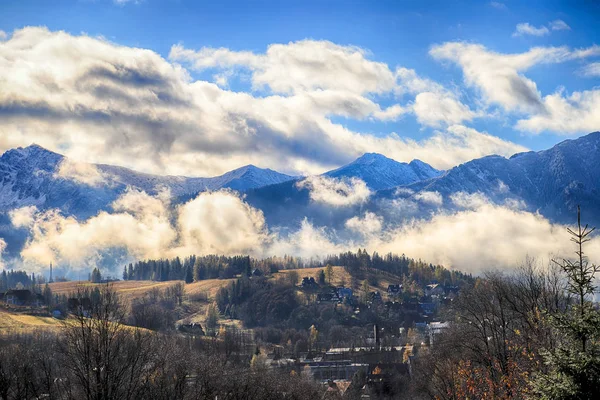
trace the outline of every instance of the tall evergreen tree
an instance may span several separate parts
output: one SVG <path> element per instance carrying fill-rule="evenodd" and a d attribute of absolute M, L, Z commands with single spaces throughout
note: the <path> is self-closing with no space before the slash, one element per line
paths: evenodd
<path fill-rule="evenodd" d="M 556 334 L 557 346 L 553 349 L 548 349 L 544 355 L 548 373 L 539 375 L 534 383 L 534 398 L 560 400 L 585 400 L 597 399 L 600 392 L 600 314 L 589 299 L 595 291 L 594 280 L 596 272 L 600 270 L 599 266 L 589 263 L 583 251 L 583 245 L 590 240 L 590 234 L 595 230 L 587 225 L 582 227 L 580 210 L 578 206 L 577 229 L 568 231 L 577 247 L 575 261 L 565 259 L 556 263 L 567 277 L 567 292 L 573 296 L 573 303 L 563 312 L 556 313 L 550 316 L 550 323 Z"/>

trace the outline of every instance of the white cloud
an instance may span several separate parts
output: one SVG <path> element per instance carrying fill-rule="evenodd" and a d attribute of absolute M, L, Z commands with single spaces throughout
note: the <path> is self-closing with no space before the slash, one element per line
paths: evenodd
<path fill-rule="evenodd" d="M 74 269 L 88 269 L 105 253 L 115 249 L 123 249 L 133 258 L 156 258 L 215 253 L 224 254 L 250 254 L 257 257 L 290 254 L 307 257 L 322 256 L 361 247 L 370 251 L 404 253 L 409 256 L 475 273 L 492 268 L 514 268 L 528 255 L 547 259 L 552 256 L 569 257 L 573 250 L 564 226 L 554 225 L 540 215 L 522 211 L 520 202 L 510 202 L 505 205 L 494 205 L 481 194 L 456 193 L 450 200 L 465 210 L 454 213 L 438 212 L 428 219 L 415 219 L 404 225 L 385 228 L 383 218 L 370 212 L 348 219 L 345 228 L 359 234 L 355 239 L 340 240 L 335 231 L 315 226 L 304 220 L 298 230 L 286 236 L 268 232 L 262 213 L 246 204 L 239 196 L 227 191 L 200 194 L 197 198 L 174 209 L 170 208 L 165 195 L 153 197 L 141 192 L 128 191 L 113 204 L 113 213 L 103 212 L 84 221 L 62 216 L 55 211 L 37 212 L 29 210 L 16 213 L 12 216 L 14 224 L 29 226 L 31 237 L 20 254 L 28 271 L 38 271 L 50 262 Z M 589 244 L 588 255 L 600 254 L 600 240 L 596 238 Z M 0 239 L 0 250 L 6 247 Z M 26 214 L 19 223 L 17 219 Z"/>
<path fill-rule="evenodd" d="M 180 254 L 256 254 L 269 239 L 264 218 L 262 211 L 252 208 L 237 195 L 231 192 L 221 191 L 202 194 L 180 207 L 178 211 L 178 226 L 183 246 L 175 251 Z"/>
<path fill-rule="evenodd" d="M 488 154 L 480 146 L 494 137 L 474 134 L 458 138 L 454 133 L 443 131 L 417 141 L 403 138 L 393 133 L 359 133 L 332 121 L 335 117 L 363 120 L 395 120 L 413 112 L 424 124 L 443 127 L 473 118 L 476 112 L 461 103 L 457 94 L 402 67 L 393 71 L 384 64 L 372 61 L 365 50 L 325 42 L 307 41 L 269 47 L 266 54 L 232 52 L 222 49 L 200 57 L 196 52 L 174 47 L 174 57 L 196 57 L 193 61 L 215 66 L 217 74 L 228 73 L 230 66 L 245 65 L 252 69 L 256 82 L 270 82 L 274 89 L 292 93 L 255 95 L 226 90 L 211 82 L 192 80 L 187 70 L 162 58 L 150 50 L 119 46 L 101 39 L 30 27 L 15 31 L 8 41 L 0 43 L 0 69 L 4 72 L 0 87 L 0 108 L 4 114 L 0 130 L 0 150 L 37 143 L 47 148 L 64 153 L 74 160 L 119 165 L 151 173 L 196 176 L 215 176 L 239 166 L 251 164 L 303 175 L 318 174 L 346 163 L 366 152 L 377 152 L 400 161 L 409 161 L 416 157 L 438 168 L 445 168 Z M 424 93 L 415 103 L 393 104 L 386 108 L 380 106 L 375 95 L 415 96 Z M 330 66 L 306 81 L 301 77 L 310 72 L 321 55 Z M 502 154 L 512 151 L 515 145 L 506 141 L 499 150 Z M 287 80 L 292 71 L 300 71 L 298 79 Z M 427 104 L 441 108 L 432 111 Z M 308 54 L 296 54 L 305 48 Z"/>
<path fill-rule="evenodd" d="M 544 26 L 537 28 L 528 23 L 520 23 L 516 25 L 516 29 L 512 36 L 514 37 L 521 36 L 525 35 L 540 36 L 548 35 L 550 32 L 548 28 Z"/>
<path fill-rule="evenodd" d="M 32 226 L 35 221 L 35 215 L 38 211 L 37 207 L 33 206 L 28 206 L 11 210 L 8 214 L 12 225 L 17 228 L 28 228 Z"/>
<path fill-rule="evenodd" d="M 271 88 L 275 93 L 253 94 L 226 90 L 211 82 L 193 79 L 184 67 L 170 62 L 149 50 L 116 45 L 103 39 L 29 27 L 15 31 L 8 41 L 0 43 L 0 67 L 4 78 L 0 83 L 0 106 L 4 121 L 0 129 L 0 150 L 37 143 L 47 148 L 64 153 L 71 159 L 124 166 L 151 173 L 203 176 L 215 176 L 242 165 L 253 164 L 299 174 L 316 174 L 345 163 L 366 152 L 378 152 L 401 161 L 413 160 L 415 152 L 423 160 L 441 169 L 483 155 L 478 146 L 483 137 L 475 134 L 457 141 L 454 134 L 442 133 L 417 141 L 404 139 L 395 134 L 355 132 L 331 120 L 338 116 L 361 120 L 394 120 L 414 112 L 423 123 L 441 126 L 469 120 L 472 114 L 456 94 L 408 69 L 398 68 L 393 71 L 385 64 L 371 60 L 367 51 L 350 46 L 340 46 L 328 42 L 306 41 L 270 46 L 265 54 L 234 52 L 225 49 L 196 52 L 175 46 L 171 55 L 177 59 L 184 58 L 200 68 L 214 67 L 216 74 L 226 74 L 241 65 L 252 71 L 251 78 L 258 86 Z M 411 102 L 383 107 L 376 101 L 379 95 L 415 96 L 423 91 L 435 94 L 435 103 L 445 105 L 444 112 L 435 113 L 420 107 L 429 95 L 421 96 L 414 110 Z M 440 141 L 447 141 L 442 158 L 437 147 Z M 329 65 L 321 70 L 322 61 Z M 222 86 L 226 80 L 217 79 Z"/>
<path fill-rule="evenodd" d="M 305 189 L 309 190 L 309 195 L 312 201 L 336 207 L 342 207 L 355 205 L 365 203 L 371 195 L 371 192 L 364 181 L 357 178 L 343 179 L 332 178 L 325 176 L 312 176 L 296 183 L 296 186 L 301 189 Z"/>
<path fill-rule="evenodd" d="M 586 65 L 580 70 L 582 74 L 583 75 L 587 77 L 600 77 L 600 62 L 594 62 Z"/>
<path fill-rule="evenodd" d="M 5 31 L 1 30 L 0 31 L 0 41 L 3 41 L 7 39 L 8 38 L 8 34 Z"/>
<path fill-rule="evenodd" d="M 569 30 L 571 29 L 569 25 L 567 25 L 563 20 L 557 19 L 559 20 L 552 21 L 549 25 L 551 30 L 557 31 L 564 30 Z"/>
<path fill-rule="evenodd" d="M 50 263 L 66 265 L 74 269 L 87 268 L 95 263 L 104 252 L 122 248 L 128 255 L 137 259 L 183 256 L 194 254 L 251 254 L 259 256 L 272 239 L 267 230 L 262 212 L 251 207 L 233 192 L 223 191 L 202 194 L 173 210 L 169 205 L 168 194 L 163 193 L 153 197 L 143 192 L 128 190 L 112 204 L 113 212 L 104 212 L 83 221 L 61 215 L 57 210 L 41 212 L 31 208 L 17 210 L 10 214 L 12 225 L 29 228 L 30 238 L 21 251 L 22 260 L 33 269 L 45 266 Z"/>
<path fill-rule="evenodd" d="M 488 202 L 481 202 L 475 208 L 449 215 L 437 214 L 430 221 L 418 220 L 389 232 L 378 240 L 370 243 L 368 248 L 382 252 L 403 252 L 408 255 L 462 270 L 477 273 L 494 268 L 505 269 L 516 268 L 528 255 L 546 260 L 554 256 L 572 257 L 574 249 L 564 226 L 552 224 L 540 215 L 494 205 Z M 595 238 L 588 248 L 588 254 L 596 254 L 600 248 L 600 241 Z"/>
<path fill-rule="evenodd" d="M 443 204 L 443 200 L 442 195 L 438 192 L 425 191 L 421 191 L 414 195 L 414 199 L 423 203 L 439 207 Z"/>
<path fill-rule="evenodd" d="M 368 236 L 373 234 L 378 233 L 382 230 L 383 224 L 383 218 L 371 212 L 365 212 L 364 217 L 356 216 L 349 219 L 345 222 L 345 227 L 351 230 L 364 236 Z"/>
<path fill-rule="evenodd" d="M 293 254 L 302 257 L 310 258 L 313 257 L 323 257 L 328 254 L 334 254 L 355 247 L 351 242 L 339 244 L 335 242 L 334 238 L 324 227 L 316 227 L 304 219 L 298 231 L 296 231 L 284 238 L 278 238 L 264 250 L 265 255 L 274 255 L 281 256 Z"/>
<path fill-rule="evenodd" d="M 536 36 L 540 37 L 542 36 L 549 35 L 551 30 L 554 31 L 571 30 L 570 26 L 563 21 L 559 19 L 551 22 L 546 26 L 535 27 L 528 23 L 521 23 L 516 26 L 516 29 L 512 36 L 515 37 L 526 35 Z"/>
<path fill-rule="evenodd" d="M 339 90 L 361 94 L 368 93 L 383 93 L 392 91 L 396 84 L 394 73 L 385 63 L 377 62 L 368 59 L 368 52 L 356 46 L 343 46 L 327 41 L 304 40 L 285 44 L 271 44 L 263 55 L 245 51 L 232 51 L 228 49 L 203 48 L 198 51 L 189 50 L 180 45 L 173 46 L 169 56 L 172 60 L 189 63 L 191 67 L 200 70 L 211 68 L 229 68 L 242 67 L 250 70 L 252 74 L 252 83 L 255 89 L 259 89 L 266 86 L 276 93 L 290 94 L 302 91 L 323 90 Z"/>
<path fill-rule="evenodd" d="M 7 245 L 7 244 L 3 238 L 0 238 L 0 268 L 5 268 L 5 265 L 2 257 L 4 252 L 5 252 Z"/>
<path fill-rule="evenodd" d="M 501 194 L 505 194 L 510 192 L 510 187 L 503 182 L 504 181 L 498 180 L 498 186 L 496 191 Z"/>
<path fill-rule="evenodd" d="M 413 108 L 419 122 L 424 125 L 434 127 L 439 127 L 443 124 L 453 125 L 462 123 L 464 121 L 470 121 L 476 116 L 475 112 L 471 111 L 469 107 L 449 96 L 443 96 L 438 93 L 424 92 L 416 96 Z"/>
<path fill-rule="evenodd" d="M 129 254 L 135 258 L 160 257 L 165 255 L 165 251 L 176 238 L 177 233 L 170 223 L 168 211 L 165 204 L 158 198 L 152 197 L 142 192 L 128 191 L 113 205 L 115 213 L 101 212 L 96 216 L 81 222 L 72 217 L 64 217 L 55 209 L 36 214 L 31 230 L 31 237 L 21 252 L 24 262 L 44 266 L 53 263 L 67 264 L 74 268 L 84 268 L 90 263 L 94 263 L 100 252 L 112 249 L 126 249 Z"/>
<path fill-rule="evenodd" d="M 458 192 L 453 194 L 449 197 L 452 203 L 459 207 L 469 209 L 477 209 L 481 208 L 490 203 L 488 198 L 483 194 L 479 192 L 473 193 Z"/>
<path fill-rule="evenodd" d="M 594 56 L 600 54 L 600 47 L 594 46 L 582 49 L 572 50 L 566 47 L 535 47 L 524 53 L 508 54 L 497 53 L 489 50 L 481 45 L 462 42 L 450 42 L 431 47 L 430 55 L 438 60 L 454 62 L 462 68 L 465 85 L 479 89 L 483 99 L 488 104 L 498 105 L 509 111 L 517 111 L 533 113 L 543 111 L 544 102 L 535 82 L 521 74 L 536 64 L 544 64 L 557 63 Z"/>
<path fill-rule="evenodd" d="M 97 187 L 107 184 L 110 177 L 98 170 L 95 165 L 91 164 L 74 161 L 68 158 L 64 158 L 58 165 L 54 174 L 54 178 L 60 178 L 70 180 L 90 186 Z"/>
<path fill-rule="evenodd" d="M 464 121 L 470 121 L 479 114 L 474 112 L 466 105 L 461 102 L 457 93 L 452 92 L 439 84 L 428 79 L 418 76 L 414 69 L 398 68 L 396 74 L 398 85 L 394 92 L 398 95 L 409 94 L 416 95 L 412 105 L 411 110 L 415 115 L 419 123 L 426 126 L 438 127 L 461 123 Z"/>
<path fill-rule="evenodd" d="M 592 90 L 579 92 L 574 92 L 570 95 L 564 96 L 561 90 L 555 93 L 544 97 L 543 101 L 544 107 L 544 112 L 539 113 L 527 118 L 517 121 L 516 128 L 522 131 L 537 133 L 548 131 L 564 134 L 587 133 L 598 130 L 600 126 L 600 90 L 596 89 Z"/>
<path fill-rule="evenodd" d="M 507 10 L 507 6 L 503 3 L 495 1 L 492 1 L 488 4 L 493 7 L 500 10 Z"/>
<path fill-rule="evenodd" d="M 354 217 L 347 224 L 347 228 L 357 227 L 355 231 L 366 233 L 357 241 L 340 242 L 335 234 L 313 226 L 305 221 L 301 229 L 293 235 L 290 242 L 283 240 L 274 254 L 293 254 L 301 248 L 304 255 L 315 256 L 363 248 L 383 254 L 388 252 L 403 253 L 411 257 L 477 274 L 490 269 L 510 270 L 519 266 L 527 256 L 547 261 L 555 257 L 573 257 L 574 249 L 564 226 L 553 224 L 540 215 L 521 210 L 519 202 L 510 202 L 505 205 L 496 205 L 480 194 L 457 193 L 452 199 L 466 208 L 465 210 L 450 214 L 443 212 L 436 213 L 429 219 L 414 219 L 406 224 L 378 231 L 377 217 Z M 591 262 L 598 262 L 596 254 L 600 253 L 600 239 L 596 238 L 588 244 L 587 254 L 591 255 Z"/>

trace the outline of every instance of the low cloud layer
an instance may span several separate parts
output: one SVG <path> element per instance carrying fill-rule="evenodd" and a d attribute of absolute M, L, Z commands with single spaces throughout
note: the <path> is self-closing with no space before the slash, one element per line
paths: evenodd
<path fill-rule="evenodd" d="M 97 187 L 108 184 L 110 177 L 98 170 L 95 165 L 87 163 L 73 161 L 68 158 L 64 158 L 57 167 L 54 176 L 56 178 L 60 178 L 70 180 L 90 186 Z"/>
<path fill-rule="evenodd" d="M 256 257 L 291 254 L 306 257 L 320 257 L 337 252 L 365 248 L 382 253 L 394 252 L 474 273 L 493 268 L 508 269 L 515 267 L 528 256 L 548 260 L 552 257 L 569 257 L 574 253 L 565 226 L 553 224 L 540 215 L 524 211 L 518 203 L 494 204 L 481 194 L 456 193 L 442 202 L 460 207 L 456 213 L 440 209 L 428 218 L 414 218 L 402 224 L 392 224 L 376 213 L 368 212 L 348 219 L 345 224 L 346 234 L 312 224 L 304 219 L 298 230 L 282 236 L 267 226 L 262 212 L 251 207 L 236 194 L 229 191 L 203 193 L 190 201 L 174 208 L 170 206 L 164 193 L 155 197 L 130 189 L 113 204 L 113 213 L 103 212 L 84 221 L 62 216 L 56 211 L 38 212 L 32 208 L 16 210 L 11 215 L 13 225 L 29 229 L 31 237 L 21 252 L 24 265 L 28 270 L 39 272 L 51 262 L 74 270 L 86 270 L 109 251 L 122 250 L 135 259 L 186 256 L 192 254 L 249 254 Z M 595 238 L 588 245 L 587 253 L 593 257 L 600 252 L 600 240 Z M 402 200 L 416 207 L 422 199 Z M 422 197 L 434 199 L 437 205 L 439 196 L 431 193 Z"/>
<path fill-rule="evenodd" d="M 5 266 L 3 259 L 3 253 L 5 252 L 7 245 L 4 239 L 0 238 L 0 268 L 4 268 Z"/>
<path fill-rule="evenodd" d="M 312 176 L 296 183 L 296 186 L 301 189 L 308 189 L 311 200 L 315 202 L 337 207 L 351 206 L 361 204 L 366 202 L 372 193 L 363 180 L 356 178 L 344 179 L 332 178 L 325 176 Z"/>

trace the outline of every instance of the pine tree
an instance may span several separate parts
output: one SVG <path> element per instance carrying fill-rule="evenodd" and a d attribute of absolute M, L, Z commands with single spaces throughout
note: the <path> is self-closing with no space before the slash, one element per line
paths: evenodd
<path fill-rule="evenodd" d="M 91 275 L 89 280 L 93 283 L 100 283 L 102 280 L 102 276 L 100 271 L 98 268 L 94 268 L 92 271 Z"/>
<path fill-rule="evenodd" d="M 124 266 L 123 273 L 122 278 L 123 276 L 123 280 L 127 280 L 128 278 L 127 266 Z"/>
<path fill-rule="evenodd" d="M 333 267 L 329 264 L 328 263 L 325 269 L 325 273 L 328 284 L 331 284 L 331 281 L 333 277 Z"/>
<path fill-rule="evenodd" d="M 556 334 L 557 346 L 553 349 L 548 349 L 544 355 L 548 373 L 539 375 L 534 383 L 534 398 L 563 400 L 572 399 L 597 399 L 600 392 L 600 313 L 594 307 L 589 298 L 595 292 L 594 278 L 600 267 L 589 263 L 583 251 L 583 245 L 590 240 L 590 234 L 595 230 L 586 225 L 582 228 L 580 211 L 578 206 L 578 217 L 577 230 L 568 229 L 571 239 L 577 246 L 575 261 L 564 259 L 556 263 L 566 276 L 568 293 L 573 296 L 575 301 L 565 311 L 550 315 L 550 323 Z"/>
<path fill-rule="evenodd" d="M 186 268 L 185 281 L 187 283 L 192 283 L 194 279 L 193 273 L 193 269 L 191 265 L 188 265 Z"/>
<path fill-rule="evenodd" d="M 50 307 L 54 304 L 52 304 L 53 297 L 52 292 L 48 284 L 49 283 L 46 283 L 43 290 L 42 294 L 44 298 L 44 300 L 47 306 Z"/>
<path fill-rule="evenodd" d="M 318 282 L 320 285 L 324 285 L 326 282 L 326 276 L 324 270 L 321 269 L 319 272 L 318 277 Z"/>

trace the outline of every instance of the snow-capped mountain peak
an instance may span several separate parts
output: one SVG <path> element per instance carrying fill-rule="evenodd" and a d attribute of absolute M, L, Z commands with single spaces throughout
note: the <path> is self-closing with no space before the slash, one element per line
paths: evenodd
<path fill-rule="evenodd" d="M 355 177 L 363 180 L 373 190 L 378 190 L 387 189 L 398 186 L 411 184 L 423 180 L 433 178 L 439 176 L 442 172 L 419 160 L 414 160 L 407 164 L 396 161 L 381 154 L 375 153 L 366 153 L 354 161 L 342 167 L 323 174 L 330 177 L 343 178 L 350 178 Z"/>

